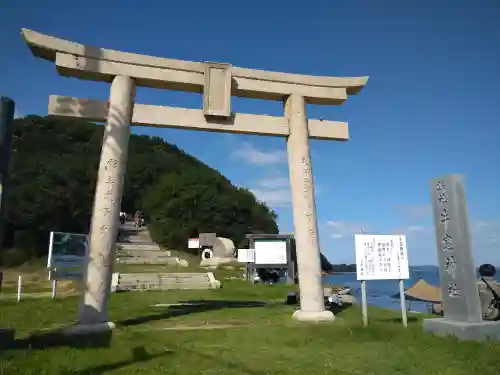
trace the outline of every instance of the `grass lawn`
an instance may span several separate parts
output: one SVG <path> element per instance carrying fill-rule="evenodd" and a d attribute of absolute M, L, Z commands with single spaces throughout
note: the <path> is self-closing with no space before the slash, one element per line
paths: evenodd
<path fill-rule="evenodd" d="M 284 285 L 271 286 L 250 284 L 239 281 L 226 281 L 221 290 L 118 293 L 111 296 L 109 309 L 110 319 L 118 325 L 108 342 L 101 343 L 102 347 L 56 346 L 30 349 L 22 339 L 39 330 L 56 328 L 70 323 L 76 316 L 77 297 L 70 297 L 53 301 L 49 299 L 28 299 L 20 303 L 10 300 L 0 300 L 0 326 L 15 328 L 19 346 L 0 354 L 0 374 L 93 374 L 253 374 L 378 374 L 382 375 L 403 374 L 500 375 L 500 344 L 488 343 L 460 342 L 454 339 L 440 338 L 422 332 L 420 316 L 411 314 L 409 327 L 405 330 L 399 321 L 398 311 L 370 309 L 370 324 L 368 328 L 362 328 L 359 308 L 351 308 L 339 313 L 334 323 L 312 325 L 295 323 L 290 319 L 295 308 L 281 304 L 289 288 Z M 204 303 L 195 307 L 166 306 L 154 307 L 153 304 L 169 304 L 200 301 Z"/>
<path fill-rule="evenodd" d="M 5 269 L 3 269 L 3 283 L 1 291 L 2 295 L 12 295 L 17 293 L 18 276 L 22 276 L 22 293 L 33 293 L 50 292 L 52 285 L 48 278 L 48 271 L 46 265 L 47 261 L 46 258 L 39 258 L 17 267 Z M 63 282 L 59 285 L 61 287 L 67 284 Z"/>
<path fill-rule="evenodd" d="M 43 293 L 50 294 L 52 289 L 52 283 L 48 279 L 48 270 L 46 266 L 46 258 L 39 258 L 17 267 L 4 269 L 4 276 L 2 288 L 0 294 L 0 298 L 14 298 L 17 294 L 18 277 L 22 275 L 22 295 L 29 299 L 29 294 L 33 295 Z M 227 278 L 241 277 L 243 273 L 243 267 L 237 264 L 219 267 L 215 270 L 206 269 L 199 266 L 200 259 L 196 256 L 176 251 L 172 251 L 172 256 L 178 256 L 189 261 L 189 267 L 183 267 L 176 265 L 136 264 L 124 264 L 116 263 L 114 266 L 114 271 L 124 273 L 160 273 L 213 272 L 217 280 L 224 282 Z M 57 284 L 57 294 L 61 296 L 74 294 L 79 288 L 78 282 L 66 281 L 59 281 Z"/>

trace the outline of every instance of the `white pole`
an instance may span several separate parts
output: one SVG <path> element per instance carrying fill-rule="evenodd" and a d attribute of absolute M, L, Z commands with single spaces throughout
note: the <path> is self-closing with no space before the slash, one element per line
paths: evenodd
<path fill-rule="evenodd" d="M 404 291 L 404 284 L 403 280 L 399 280 L 399 284 L 400 298 L 401 306 L 402 318 L 403 324 L 406 329 L 407 326 L 407 318 L 406 303 Z"/>
<path fill-rule="evenodd" d="M 54 300 L 56 297 L 57 284 L 57 280 L 55 279 L 53 279 L 52 282 L 52 299 Z"/>
<path fill-rule="evenodd" d="M 18 277 L 18 286 L 17 301 L 19 302 L 21 299 L 22 283 L 22 277 L 20 274 Z"/>
<path fill-rule="evenodd" d="M 50 231 L 49 241 L 48 258 L 47 267 L 50 268 L 52 267 L 52 259 L 53 255 L 52 253 L 53 249 L 54 233 L 55 232 Z"/>
<path fill-rule="evenodd" d="M 365 328 L 368 324 L 368 320 L 367 303 L 366 284 L 366 281 L 362 279 L 361 284 L 362 304 L 363 326 L 364 324 Z"/>

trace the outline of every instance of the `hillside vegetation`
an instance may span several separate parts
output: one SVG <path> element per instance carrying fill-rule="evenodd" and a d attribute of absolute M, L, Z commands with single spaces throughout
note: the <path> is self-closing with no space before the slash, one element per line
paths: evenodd
<path fill-rule="evenodd" d="M 102 126 L 83 120 L 52 117 L 28 116 L 15 121 L 8 198 L 8 209 L 4 240 L 5 249 L 0 258 L 5 266 L 19 264 L 30 258 L 42 256 L 47 253 L 49 231 L 87 233 L 92 209 L 103 130 Z M 243 240 L 245 234 L 254 231 L 266 233 L 277 233 L 276 214 L 247 190 L 233 186 L 230 181 L 215 170 L 158 137 L 131 135 L 122 206 L 122 210 L 132 213 L 137 209 L 142 209 L 145 213 L 153 239 L 165 247 L 185 250 L 187 238 L 205 231 L 215 232 L 219 235 L 231 238 L 237 244 Z"/>

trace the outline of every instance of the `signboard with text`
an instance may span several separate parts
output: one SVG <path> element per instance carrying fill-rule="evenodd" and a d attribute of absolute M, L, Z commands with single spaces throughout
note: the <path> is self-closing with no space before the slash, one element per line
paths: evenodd
<path fill-rule="evenodd" d="M 409 279 L 409 266 L 407 254 L 406 237 L 402 235 L 379 235 L 355 234 L 355 241 L 356 262 L 357 274 L 357 280 L 365 281 L 366 280 L 400 280 Z"/>
<path fill-rule="evenodd" d="M 288 263 L 287 248 L 287 244 L 286 240 L 254 240 L 255 260 L 255 265 L 285 265 Z"/>
<path fill-rule="evenodd" d="M 83 275 L 84 271 L 83 268 L 78 268 L 74 269 L 57 269 L 49 271 L 49 279 L 52 280 L 79 280 L 83 279 Z"/>
<path fill-rule="evenodd" d="M 50 232 L 48 262 L 47 266 L 50 270 L 50 278 L 53 280 L 60 280 L 77 279 L 82 277 L 84 267 L 88 248 L 88 235 L 82 234 L 58 232 Z"/>
<path fill-rule="evenodd" d="M 200 245 L 200 243 L 199 238 L 189 238 L 188 241 L 188 248 L 191 249 L 199 249 Z"/>
<path fill-rule="evenodd" d="M 255 250 L 253 249 L 238 249 L 237 252 L 237 259 L 239 263 L 254 263 L 255 261 Z"/>

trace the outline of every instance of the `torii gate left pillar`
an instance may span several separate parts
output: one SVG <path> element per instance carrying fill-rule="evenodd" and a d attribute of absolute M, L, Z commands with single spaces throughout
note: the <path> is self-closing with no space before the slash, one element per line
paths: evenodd
<path fill-rule="evenodd" d="M 85 288 L 76 331 L 90 331 L 113 327 L 108 318 L 107 310 L 121 198 L 131 124 L 138 125 L 286 137 L 293 212 L 300 294 L 300 309 L 293 314 L 295 320 L 313 322 L 334 320 L 334 314 L 325 310 L 321 277 L 320 254 L 314 194 L 314 187 L 309 147 L 309 138 L 348 140 L 347 123 L 306 119 L 306 104 L 342 104 L 349 94 L 356 94 L 366 84 L 368 77 L 322 77 L 262 71 L 233 67 L 227 64 L 190 62 L 142 55 L 86 46 L 23 29 L 22 34 L 34 55 L 54 62 L 62 75 L 92 80 L 111 82 L 111 93 L 109 102 L 54 96 L 50 96 L 49 113 L 54 115 L 85 118 L 90 120 L 106 122 L 90 233 L 89 260 L 84 281 Z M 203 110 L 134 104 L 135 85 L 150 87 L 204 93 Z M 285 116 L 279 117 L 231 113 L 230 103 L 231 95 L 270 100 L 283 100 L 285 104 Z"/>

